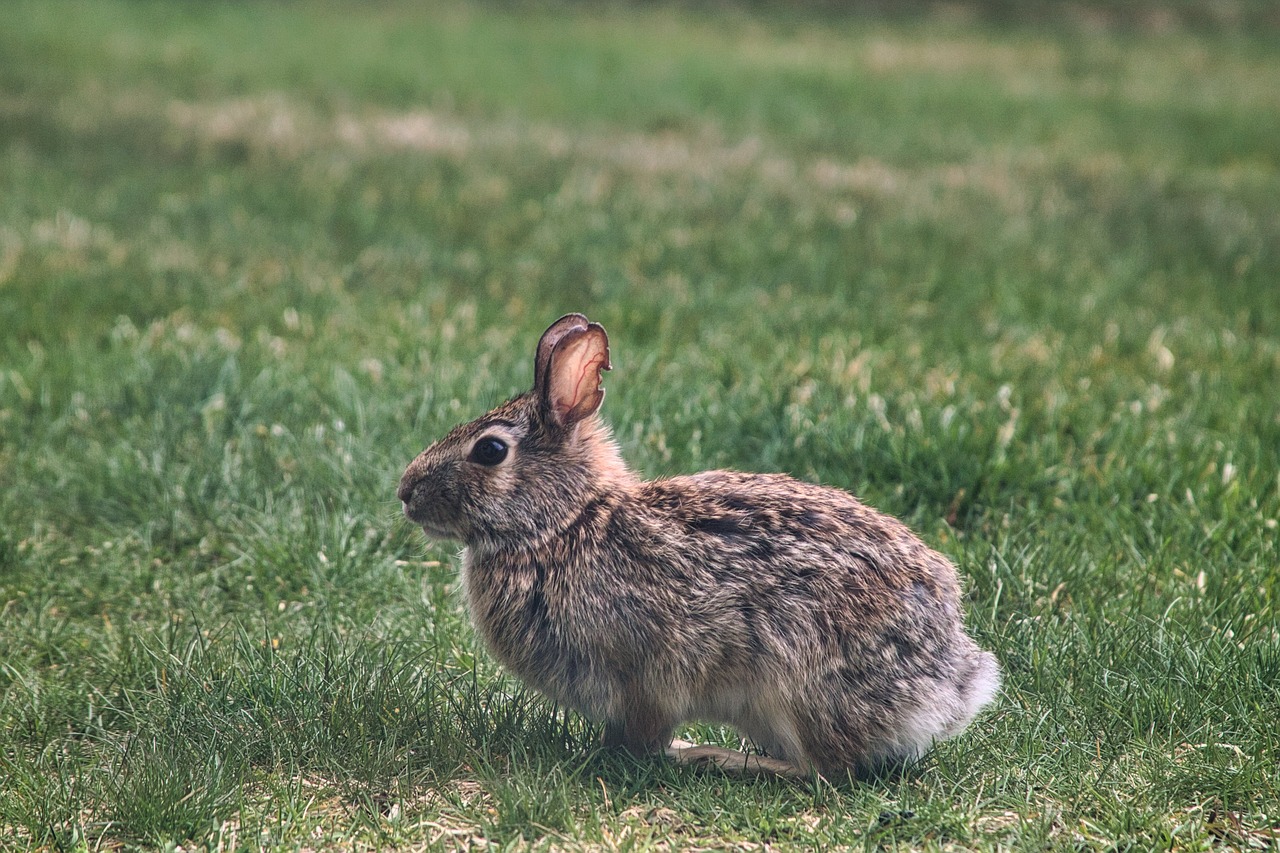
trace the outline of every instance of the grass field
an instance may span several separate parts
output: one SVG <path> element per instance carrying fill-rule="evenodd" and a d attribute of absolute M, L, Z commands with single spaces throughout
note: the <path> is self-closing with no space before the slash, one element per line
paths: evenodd
<path fill-rule="evenodd" d="M 538 848 L 1253 849 L 1280 846 L 1280 88 L 1280 29 L 1087 20 L 1010 24 L 958 11 L 886 17 L 707 7 L 133 0 L 7 0 L 0 42 L 0 848 Z M 547 322 L 572 309 L 604 322 L 614 342 L 606 412 L 628 459 L 649 476 L 717 467 L 780 471 L 844 487 L 905 520 L 961 567 L 973 634 L 1004 663 L 1006 691 L 972 729 L 899 776 L 873 783 L 745 781 L 600 752 L 592 726 L 527 694 L 478 649 L 457 597 L 455 545 L 427 542 L 401 518 L 394 488 L 403 466 L 430 440 L 529 384 L 531 348 Z M 700 726 L 693 738 L 737 745 L 732 731 Z"/>

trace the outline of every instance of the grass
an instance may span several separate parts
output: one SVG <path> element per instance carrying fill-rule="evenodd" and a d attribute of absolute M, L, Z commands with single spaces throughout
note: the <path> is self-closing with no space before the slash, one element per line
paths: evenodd
<path fill-rule="evenodd" d="M 1274 849 L 1280 825 L 1280 620 L 1277 604 L 1280 480 L 1280 55 L 1272 29 L 991 23 L 984 15 L 784 15 L 775 9 L 378 3 L 163 3 L 150 0 L 10 0 L 0 34 L 0 845 L 22 848 L 744 847 Z M 903 775 L 871 784 L 747 782 L 601 753 L 592 726 L 527 694 L 479 650 L 459 607 L 453 546 L 426 542 L 401 520 L 393 489 L 401 469 L 427 441 L 528 384 L 531 345 L 548 321 L 572 309 L 602 320 L 614 339 L 607 411 L 628 459 L 650 476 L 719 466 L 781 471 L 846 487 L 909 522 L 962 569 L 973 632 L 1003 660 L 1007 689 L 991 713 Z M 696 737 L 734 744 L 732 732 L 699 726 Z"/>

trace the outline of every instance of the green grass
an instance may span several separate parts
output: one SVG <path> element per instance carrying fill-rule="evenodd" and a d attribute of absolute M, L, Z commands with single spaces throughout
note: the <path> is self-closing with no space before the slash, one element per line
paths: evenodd
<path fill-rule="evenodd" d="M 1277 845 L 1280 694 L 1280 42 L 1262 25 L 1117 27 L 1061 19 L 1031 27 L 966 15 L 845 15 L 699 7 L 10 0 L 0 38 L 0 848 L 368 848 L 725 846 L 1192 850 Z M 972 632 L 1004 662 L 1007 689 L 988 715 L 901 776 L 871 783 L 742 781 L 599 752 L 593 727 L 525 692 L 480 651 L 460 609 L 453 545 L 427 542 L 401 519 L 393 491 L 401 469 L 430 439 L 527 385 L 536 334 L 570 309 L 603 321 L 614 341 L 606 412 L 631 463 L 652 476 L 719 466 L 776 471 L 843 486 L 908 521 L 965 575 Z M 701 726 L 693 735 L 734 745 L 732 732 Z"/>

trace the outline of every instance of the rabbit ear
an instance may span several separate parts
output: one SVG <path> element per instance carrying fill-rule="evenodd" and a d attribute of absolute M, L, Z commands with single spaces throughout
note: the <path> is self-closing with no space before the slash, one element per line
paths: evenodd
<path fill-rule="evenodd" d="M 588 328 L 589 321 L 583 314 L 571 313 L 565 315 L 548 327 L 539 340 L 535 357 L 535 366 L 534 389 L 540 396 L 545 397 L 548 386 L 548 370 L 553 352 L 557 344 L 571 331 Z"/>
<path fill-rule="evenodd" d="M 604 399 L 604 391 L 600 386 L 602 371 L 611 369 L 607 335 L 601 325 L 589 322 L 583 315 L 567 315 L 547 330 L 539 344 L 535 367 L 535 387 L 544 414 L 560 426 L 569 426 L 596 412 Z"/>

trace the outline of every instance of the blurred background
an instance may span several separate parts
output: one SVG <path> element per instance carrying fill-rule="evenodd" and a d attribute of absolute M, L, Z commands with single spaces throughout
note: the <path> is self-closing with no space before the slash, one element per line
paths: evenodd
<path fill-rule="evenodd" d="M 0 834 L 31 845 L 225 843 L 242 830 L 268 846 L 435 844 L 441 825 L 489 843 L 597 844 L 673 830 L 693 844 L 849 844 L 875 836 L 908 845 L 1197 847 L 1275 842 L 1279 635 L 1276 608 L 1280 477 L 1280 3 L 1259 1 L 526 3 L 303 0 L 6 0 L 0 19 L 0 733 Z M 401 519 L 394 486 L 403 467 L 431 439 L 529 385 L 536 335 L 564 312 L 583 311 L 609 328 L 614 361 L 604 410 L 629 461 L 650 477 L 714 467 L 780 471 L 844 487 L 908 521 L 962 569 L 974 632 L 1007 669 L 1006 697 L 970 736 L 939 748 L 922 774 L 823 796 L 777 786 L 724 788 L 709 778 L 592 757 L 593 729 L 522 694 L 476 647 L 456 596 L 456 545 L 427 542 Z M 708 727 L 696 736 L 735 745 L 733 733 Z"/>

